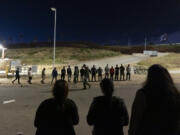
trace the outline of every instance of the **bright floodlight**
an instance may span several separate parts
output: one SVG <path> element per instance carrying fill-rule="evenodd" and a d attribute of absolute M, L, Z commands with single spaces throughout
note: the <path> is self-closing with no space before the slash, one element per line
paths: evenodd
<path fill-rule="evenodd" d="M 4 48 L 2 44 L 0 44 L 0 49 Z"/>
<path fill-rule="evenodd" d="M 56 8 L 51 8 L 52 11 L 56 11 Z"/>

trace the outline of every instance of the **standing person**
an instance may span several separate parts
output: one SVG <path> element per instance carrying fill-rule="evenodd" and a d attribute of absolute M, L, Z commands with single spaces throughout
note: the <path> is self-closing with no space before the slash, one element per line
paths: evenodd
<path fill-rule="evenodd" d="M 55 78 L 55 83 L 57 80 L 58 73 L 56 68 L 57 67 L 55 67 L 52 72 L 52 78 L 51 85 L 53 82 Z"/>
<path fill-rule="evenodd" d="M 37 129 L 36 131 L 36 135 L 75 135 L 74 125 L 76 125 L 80 122 L 79 121 L 78 109 L 74 101 L 68 98 L 69 89 L 68 86 L 67 82 L 63 80 L 57 80 L 55 83 L 55 84 L 52 91 L 53 97 L 48 99 L 47 99 L 41 103 L 36 112 L 34 123 L 34 125 Z"/>
<path fill-rule="evenodd" d="M 180 94 L 177 89 L 169 73 L 165 68 L 160 65 L 153 65 L 148 69 L 148 73 L 147 78 L 145 84 L 141 89 L 136 92 L 136 96 L 133 103 L 131 117 L 129 131 L 129 135 L 180 135 L 180 124 L 179 126 L 180 120 Z"/>
<path fill-rule="evenodd" d="M 131 68 L 129 63 L 126 69 L 126 80 L 130 80 L 131 76 Z"/>
<path fill-rule="evenodd" d="M 20 84 L 20 75 L 19 71 L 20 73 L 19 68 L 17 68 L 16 71 L 15 80 L 12 81 L 13 85 L 15 81 L 18 80 L 18 84 Z"/>
<path fill-rule="evenodd" d="M 83 81 L 84 71 L 83 65 L 80 70 L 80 80 Z"/>
<path fill-rule="evenodd" d="M 95 81 L 96 83 L 96 77 L 97 71 L 95 67 L 95 65 L 93 65 L 93 67 L 91 69 L 91 74 L 92 76 L 91 81 Z"/>
<path fill-rule="evenodd" d="M 103 71 L 101 67 L 99 67 L 97 71 L 98 75 L 98 81 L 102 81 L 102 73 Z"/>
<path fill-rule="evenodd" d="M 44 81 L 46 76 L 45 71 L 47 69 L 43 68 L 41 75 L 42 78 L 41 83 L 44 84 Z"/>
<path fill-rule="evenodd" d="M 89 75 L 89 68 L 86 66 L 84 66 L 84 78 L 83 76 L 84 81 L 83 79 L 83 84 L 84 88 L 82 89 L 86 89 L 86 86 L 89 86 L 90 89 L 91 85 L 88 83 L 87 79 L 88 81 Z"/>
<path fill-rule="evenodd" d="M 79 67 L 77 65 L 77 83 L 79 80 L 79 74 L 80 70 L 79 72 Z"/>
<path fill-rule="evenodd" d="M 114 70 L 113 65 L 110 70 L 110 78 L 113 82 L 114 77 L 113 79 L 114 75 Z"/>
<path fill-rule="evenodd" d="M 66 72 L 65 65 L 61 71 L 61 80 L 65 80 Z"/>
<path fill-rule="evenodd" d="M 78 66 L 75 66 L 74 69 L 74 83 L 77 83 L 78 81 L 79 71 Z"/>
<path fill-rule="evenodd" d="M 72 71 L 70 65 L 69 65 L 67 69 L 68 81 L 69 83 L 71 81 Z"/>
<path fill-rule="evenodd" d="M 102 80 L 100 84 L 101 89 L 104 96 L 95 97 L 90 107 L 87 117 L 87 123 L 92 126 L 94 126 L 93 131 L 93 135 L 123 135 L 123 126 L 127 126 L 129 121 L 129 118 L 126 106 L 125 105 L 123 99 L 113 96 L 114 88 L 113 82 L 109 79 L 106 79 L 106 78 Z"/>
<path fill-rule="evenodd" d="M 28 83 L 31 84 L 32 84 L 31 80 L 32 82 L 32 70 L 31 66 L 28 70 Z"/>
<path fill-rule="evenodd" d="M 86 66 L 87 68 L 87 73 L 86 71 L 87 75 L 87 81 L 90 82 L 90 77 L 91 71 L 88 66 Z"/>
<path fill-rule="evenodd" d="M 109 78 L 109 70 L 108 63 L 105 68 L 105 78 Z"/>
<path fill-rule="evenodd" d="M 120 70 L 120 82 L 122 79 L 125 80 L 125 68 L 121 63 Z"/>
<path fill-rule="evenodd" d="M 120 67 L 119 69 L 118 65 L 116 65 L 115 70 L 115 81 L 118 81 L 119 79 L 119 73 Z"/>

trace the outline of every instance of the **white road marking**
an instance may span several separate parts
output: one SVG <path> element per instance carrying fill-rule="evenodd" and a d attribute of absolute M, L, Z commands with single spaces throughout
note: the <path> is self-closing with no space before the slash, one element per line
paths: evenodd
<path fill-rule="evenodd" d="M 12 100 L 3 101 L 3 104 L 6 104 L 15 102 L 17 100 L 12 99 Z"/>

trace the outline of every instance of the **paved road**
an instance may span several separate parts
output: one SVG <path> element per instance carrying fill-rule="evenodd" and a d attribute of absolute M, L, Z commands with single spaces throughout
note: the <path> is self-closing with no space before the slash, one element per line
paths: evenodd
<path fill-rule="evenodd" d="M 51 97 L 51 87 L 48 85 L 43 85 L 45 86 L 35 84 L 31 86 L 27 86 L 21 87 L 20 86 L 15 84 L 15 85 L 4 86 L 0 86 L 0 133 L 3 135 L 14 135 L 18 132 L 22 132 L 26 135 L 34 135 L 35 133 L 35 128 L 33 127 L 33 123 L 36 110 L 40 103 L 47 98 Z M 101 95 L 101 93 L 98 83 L 94 83 L 94 84 L 91 89 L 87 90 L 82 90 L 82 84 L 76 85 L 71 84 L 70 86 L 70 90 L 69 97 L 75 101 L 78 106 L 79 110 L 80 120 L 80 124 L 75 128 L 77 133 L 77 135 L 90 135 L 91 133 L 92 127 L 89 127 L 86 122 L 86 115 L 90 104 L 94 96 Z M 138 90 L 141 86 L 141 82 L 143 81 L 137 81 L 137 77 L 132 80 L 134 81 L 124 82 L 115 82 L 116 89 L 115 94 L 117 96 L 124 98 L 126 104 L 128 108 L 129 114 L 130 112 L 131 107 L 137 88 Z M 7 101 L 8 100 L 15 100 L 17 101 L 11 103 L 5 104 L 3 104 L 3 101 Z M 127 135 L 127 128 L 125 128 L 125 135 Z M 180 89 L 180 84 L 178 84 L 178 85 Z M 143 77 L 139 79 L 143 79 Z"/>

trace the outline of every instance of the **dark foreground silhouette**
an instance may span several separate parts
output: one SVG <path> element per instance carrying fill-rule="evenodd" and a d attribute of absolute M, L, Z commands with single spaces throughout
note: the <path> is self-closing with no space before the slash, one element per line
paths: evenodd
<path fill-rule="evenodd" d="M 53 89 L 53 93 L 54 97 L 46 100 L 41 103 L 36 113 L 34 124 L 37 129 L 36 134 L 37 135 L 75 135 L 75 131 L 74 130 L 73 125 L 77 125 L 79 121 L 78 111 L 76 106 L 74 102 L 70 99 L 67 98 L 68 92 L 68 86 L 67 82 L 62 80 L 58 80 L 55 84 Z"/>
<path fill-rule="evenodd" d="M 131 118 L 129 131 L 129 135 L 180 135 L 180 96 L 178 91 L 175 86 L 171 77 L 167 70 L 163 67 L 159 65 L 154 65 L 149 68 L 148 73 L 147 80 L 143 88 L 137 91 L 135 99 L 133 104 Z"/>
<path fill-rule="evenodd" d="M 103 93 L 104 93 L 104 96 L 95 97 L 90 107 L 87 117 L 87 121 L 89 125 L 93 125 L 94 127 L 93 131 L 93 135 L 123 135 L 123 126 L 129 125 L 128 124 L 129 119 L 127 110 L 125 105 L 122 99 L 115 97 L 112 96 L 114 89 L 113 83 L 111 80 L 107 79 L 103 79 L 100 85 Z"/>

